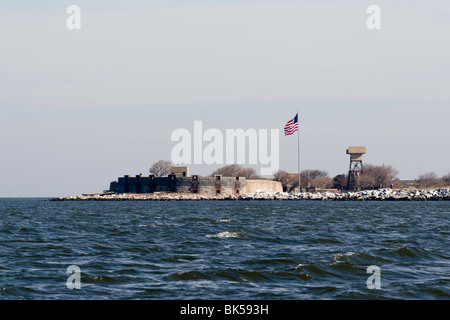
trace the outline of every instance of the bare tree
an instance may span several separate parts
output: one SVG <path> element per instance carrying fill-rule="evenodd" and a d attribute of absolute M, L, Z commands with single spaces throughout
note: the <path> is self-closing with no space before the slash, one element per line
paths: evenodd
<path fill-rule="evenodd" d="M 238 176 L 240 171 L 242 168 L 242 167 L 236 164 L 230 164 L 232 165 L 227 165 L 217 169 L 211 174 L 211 176 L 218 175 L 234 177 L 232 176 Z"/>
<path fill-rule="evenodd" d="M 398 173 L 396 169 L 389 165 L 376 166 L 369 164 L 365 164 L 361 173 L 360 178 L 360 184 L 361 188 L 365 189 L 372 188 L 380 188 L 387 187 L 391 185 L 393 180 L 397 177 Z"/>
<path fill-rule="evenodd" d="M 450 171 L 449 173 L 443 176 L 442 179 L 442 180 L 446 186 L 450 186 Z"/>
<path fill-rule="evenodd" d="M 437 186 L 439 184 L 439 180 L 437 174 L 434 172 L 429 172 L 419 176 L 418 182 L 418 186 L 422 188 L 429 188 Z"/>
<path fill-rule="evenodd" d="M 332 185 L 332 179 L 327 175 L 329 174 L 325 171 L 317 170 L 303 170 L 305 171 L 301 171 L 300 176 L 301 184 L 302 188 L 324 188 L 328 187 Z"/>
<path fill-rule="evenodd" d="M 377 182 L 377 176 L 379 175 L 378 168 L 377 166 L 369 164 L 365 164 L 363 170 L 360 175 L 360 186 L 362 189 L 377 188 L 381 185 Z"/>
<path fill-rule="evenodd" d="M 256 173 L 256 171 L 252 168 L 245 168 L 237 164 L 230 164 L 232 165 L 227 165 L 216 170 L 211 174 L 211 176 L 218 175 L 220 175 L 228 177 L 234 177 L 238 176 L 240 177 L 244 177 L 247 179 L 259 179 L 259 177 Z"/>
<path fill-rule="evenodd" d="M 171 173 L 171 167 L 174 165 L 169 161 L 163 160 L 159 160 L 152 165 L 149 170 L 150 173 L 155 175 L 156 177 L 160 177 L 165 176 Z"/>
<path fill-rule="evenodd" d="M 282 170 L 278 170 L 273 174 L 274 176 L 274 180 L 277 181 L 281 182 L 283 189 L 284 192 L 289 191 L 288 189 L 295 183 L 293 180 L 291 175 L 287 172 Z M 298 182 L 297 180 L 297 184 L 298 186 Z"/>

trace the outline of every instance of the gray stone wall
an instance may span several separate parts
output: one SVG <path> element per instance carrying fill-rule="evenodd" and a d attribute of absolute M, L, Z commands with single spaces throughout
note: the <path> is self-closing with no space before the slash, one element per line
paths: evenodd
<path fill-rule="evenodd" d="M 223 194 L 232 195 L 238 195 L 246 193 L 247 182 L 245 177 L 223 177 L 219 175 L 212 177 L 205 177 L 194 175 L 190 177 L 176 177 L 174 174 L 167 177 L 141 176 L 129 176 L 119 177 L 118 180 L 110 183 L 110 192 L 125 193 L 147 193 L 162 192 L 185 193 L 194 193 L 214 195 Z"/>

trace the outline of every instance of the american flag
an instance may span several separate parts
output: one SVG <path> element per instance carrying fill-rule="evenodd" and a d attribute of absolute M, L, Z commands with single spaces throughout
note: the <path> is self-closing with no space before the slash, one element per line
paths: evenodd
<path fill-rule="evenodd" d="M 287 123 L 284 128 L 285 136 L 290 135 L 291 135 L 295 132 L 298 131 L 298 112 L 295 117 L 289 121 Z"/>

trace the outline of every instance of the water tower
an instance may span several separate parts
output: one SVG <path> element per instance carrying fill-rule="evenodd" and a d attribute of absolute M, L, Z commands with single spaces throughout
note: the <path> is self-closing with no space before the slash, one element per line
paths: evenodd
<path fill-rule="evenodd" d="M 348 190 L 360 190 L 360 175 L 362 171 L 363 167 L 362 162 L 362 155 L 366 153 L 366 146 L 350 146 L 345 152 L 350 155 L 350 161 L 348 177 Z"/>

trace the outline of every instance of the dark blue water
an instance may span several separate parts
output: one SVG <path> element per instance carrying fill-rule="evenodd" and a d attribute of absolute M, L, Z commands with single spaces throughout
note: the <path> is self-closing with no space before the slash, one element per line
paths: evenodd
<path fill-rule="evenodd" d="M 288 201 L 96 202 L 47 202 L 40 199 L 0 199 L 0 299 L 285 299 L 450 299 L 450 283 L 449 224 L 450 202 L 338 202 Z M 80 289 L 71 290 L 65 285 L 68 278 L 67 269 L 72 264 L 81 268 Z M 372 265 L 380 267 L 380 289 L 368 289 L 366 268 Z"/>

